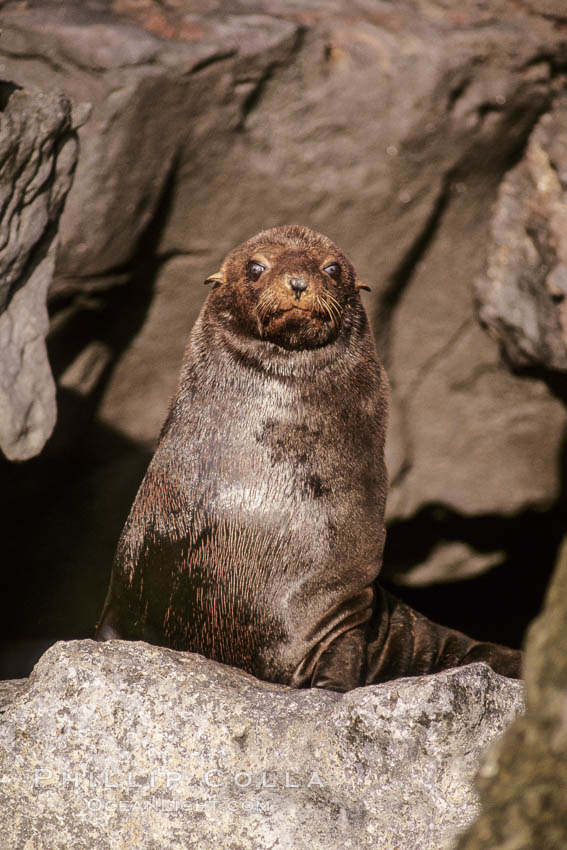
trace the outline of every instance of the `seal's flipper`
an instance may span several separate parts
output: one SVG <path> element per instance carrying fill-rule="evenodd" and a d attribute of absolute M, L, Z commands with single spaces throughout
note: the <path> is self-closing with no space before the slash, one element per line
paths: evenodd
<path fill-rule="evenodd" d="M 365 684 L 374 684 L 406 676 L 424 675 L 484 660 L 495 672 L 510 678 L 521 678 L 522 652 L 496 644 L 477 641 L 457 631 L 434 623 L 380 587 L 376 586 L 376 606 L 367 630 L 367 667 Z"/>
<path fill-rule="evenodd" d="M 109 641 L 107 640 L 123 639 L 123 636 L 115 629 L 111 626 L 101 621 L 101 624 L 97 625 L 95 635 L 95 640 L 102 642 Z"/>
<path fill-rule="evenodd" d="M 313 673 L 310 686 L 341 692 L 346 692 L 364 683 L 366 670 L 366 655 L 364 627 L 358 627 L 340 635 L 319 658 Z"/>

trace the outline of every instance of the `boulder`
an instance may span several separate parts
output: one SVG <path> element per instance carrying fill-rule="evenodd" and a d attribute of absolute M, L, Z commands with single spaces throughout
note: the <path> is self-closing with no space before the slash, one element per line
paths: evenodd
<path fill-rule="evenodd" d="M 536 368 L 548 371 L 567 372 L 567 98 L 560 96 L 551 111 L 542 116 L 532 133 L 524 155 L 519 164 L 507 174 L 499 189 L 497 202 L 492 220 L 486 273 L 475 282 L 480 318 L 501 346 L 509 362 L 516 368 Z"/>
<path fill-rule="evenodd" d="M 536 847 L 548 850 L 560 850 L 567 845 L 567 721 L 565 714 L 567 686 L 567 539 L 563 546 L 542 613 L 531 626 L 527 638 L 525 664 L 526 696 L 526 715 L 515 721 L 500 740 L 490 748 L 484 759 L 477 780 L 483 808 L 478 818 L 458 844 L 458 850 L 507 850 L 512 847 L 516 850 L 531 850 Z"/>
<path fill-rule="evenodd" d="M 295 690 L 259 681 L 239 671 L 196 656 L 138 643 L 80 641 L 56 644 L 41 659 L 27 683 L 0 690 L 4 711 L 0 734 L 0 822 L 5 850 L 82 847 L 136 846 L 139 850 L 188 846 L 207 848 L 309 847 L 319 850 L 341 847 L 439 850 L 450 846 L 457 832 L 470 822 L 478 807 L 469 783 L 481 753 L 522 708 L 522 685 L 494 674 L 484 663 L 436 675 L 359 689 L 344 695 L 316 690 Z"/>
<path fill-rule="evenodd" d="M 57 242 L 57 226 L 66 196 L 70 188 L 77 159 L 77 138 L 69 99 L 62 94 L 22 88 L 8 81 L 0 82 L 0 407 L 0 449 L 9 460 L 25 460 L 38 454 L 53 430 L 56 417 L 55 385 L 48 362 L 45 339 L 49 325 L 46 301 L 48 288 L 52 280 Z"/>

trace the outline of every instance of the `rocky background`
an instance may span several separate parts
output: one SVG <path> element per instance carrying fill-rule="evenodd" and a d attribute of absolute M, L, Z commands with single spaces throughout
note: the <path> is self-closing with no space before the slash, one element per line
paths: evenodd
<path fill-rule="evenodd" d="M 561 0 L 491 0 L 463 5 L 454 0 L 263 2 L 259 0 L 6 0 L 0 3 L 0 247 L 0 427 L 3 535 L 3 676 L 24 674 L 42 641 L 90 635 L 104 598 L 113 550 L 176 385 L 185 340 L 206 293 L 202 283 L 230 248 L 265 226 L 298 222 L 323 231 L 344 248 L 371 289 L 366 302 L 393 387 L 388 456 L 391 484 L 386 569 L 406 599 L 438 619 L 481 637 L 517 644 L 538 608 L 564 526 L 567 333 L 567 206 L 567 10 Z M 44 338 L 57 391 L 57 424 L 46 444 L 55 419 L 53 384 L 45 365 Z"/>

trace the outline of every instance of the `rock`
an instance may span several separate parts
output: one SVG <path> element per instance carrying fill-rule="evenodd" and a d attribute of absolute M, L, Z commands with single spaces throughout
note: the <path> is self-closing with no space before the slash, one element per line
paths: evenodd
<path fill-rule="evenodd" d="M 57 224 L 72 178 L 77 159 L 77 141 L 69 101 L 64 95 L 23 89 L 4 81 L 0 86 L 1 109 L 0 115 L 0 306 L 0 447 L 9 460 L 25 460 L 39 453 L 53 430 L 56 417 L 55 386 L 47 357 L 45 339 L 49 325 L 46 300 L 55 262 Z"/>
<path fill-rule="evenodd" d="M 42 657 L 23 692 L 19 687 L 4 713 L 0 730 L 1 790 L 0 818 L 5 849 L 129 846 L 164 849 L 182 846 L 255 848 L 276 846 L 293 850 L 300 847 L 429 848 L 449 847 L 455 833 L 470 821 L 478 807 L 468 782 L 481 752 L 522 707 L 522 684 L 501 678 L 482 663 L 432 676 L 359 689 L 344 695 L 315 690 L 298 691 L 259 681 L 237 670 L 194 656 L 138 643 L 83 641 L 57 644 Z"/>
<path fill-rule="evenodd" d="M 482 803 L 481 814 L 458 844 L 458 850 L 531 850 L 536 847 L 548 850 L 562 850 L 567 844 L 566 796 L 567 792 L 567 718 L 565 712 L 567 687 L 567 540 L 564 544 L 542 613 L 531 626 L 526 644 L 525 671 L 527 708 L 525 716 L 516 720 L 500 741 L 490 748 L 480 770 L 477 781 Z"/>
<path fill-rule="evenodd" d="M 398 576 L 398 580 L 403 577 L 403 584 L 410 586 L 423 586 L 445 581 L 449 575 L 454 580 L 467 579 L 484 573 L 502 564 L 505 557 L 504 552 L 492 552 L 485 554 L 478 552 L 462 541 L 441 541 L 434 544 L 428 555 L 418 566 L 414 566 L 406 577 Z"/>
<path fill-rule="evenodd" d="M 70 94 L 74 100 L 92 102 L 93 114 L 81 134 L 81 157 L 74 186 L 61 223 L 61 245 L 57 269 L 63 278 L 85 280 L 124 268 L 132 262 L 156 216 L 165 213 L 159 206 L 172 191 L 171 176 L 177 182 L 184 167 L 203 175 L 204 162 L 213 167 L 240 121 L 244 101 L 266 73 L 266 66 L 285 62 L 292 50 L 299 26 L 269 16 L 234 16 L 232 24 L 208 22 L 202 37 L 190 44 L 176 40 L 166 42 L 110 11 L 98 12 L 89 4 L 80 9 L 72 0 L 63 0 L 22 10 L 10 2 L 3 16 L 4 36 L 0 49 L 7 70 L 34 84 L 47 79 Z M 186 231 L 176 248 L 183 252 L 191 249 Z M 191 204 L 196 211 L 196 197 Z"/>
<path fill-rule="evenodd" d="M 398 302 L 392 318 L 389 369 L 403 425 L 391 442 L 402 441 L 406 459 L 392 482 L 389 509 L 391 521 L 407 520 L 425 506 L 441 504 L 464 516 L 502 515 L 511 516 L 533 507 L 548 508 L 561 494 L 560 452 L 566 421 L 565 408 L 541 380 L 514 377 L 502 362 L 496 345 L 486 338 L 474 318 L 472 283 L 483 268 L 489 204 L 501 178 L 476 168 L 466 182 L 458 182 L 426 252 L 415 269 Z"/>
<path fill-rule="evenodd" d="M 555 104 L 552 110 L 541 118 L 531 135 L 526 151 L 520 163 L 507 174 L 501 185 L 492 222 L 486 273 L 478 279 L 476 286 L 480 317 L 492 335 L 501 345 L 509 361 L 517 368 L 536 367 L 548 370 L 567 370 L 567 128 L 567 98 L 561 97 Z"/>
<path fill-rule="evenodd" d="M 7 707 L 9 707 L 16 697 L 23 693 L 27 690 L 28 683 L 26 679 L 14 679 L 0 682 L 0 714 Z"/>
<path fill-rule="evenodd" d="M 560 452 L 567 418 L 563 404 L 552 395 L 543 382 L 534 378 L 517 379 L 502 365 L 495 345 L 487 346 L 482 332 L 470 315 L 445 343 L 444 350 L 416 365 L 412 382 L 401 382 L 409 372 L 412 358 L 402 351 L 402 339 L 394 341 L 395 353 L 390 373 L 403 399 L 406 413 L 403 433 L 407 442 L 408 464 L 404 475 L 391 487 L 389 512 L 391 519 L 408 519 L 425 505 L 442 504 L 462 515 L 477 516 L 498 514 L 508 516 L 520 513 L 529 507 L 548 508 L 560 497 L 562 482 Z M 401 337 L 407 341 L 432 316 L 425 311 L 418 320 L 416 308 L 401 304 L 394 321 L 396 328 L 401 326 Z M 411 288 L 421 284 L 419 272 Z M 406 297 L 414 298 L 411 290 Z"/>
<path fill-rule="evenodd" d="M 101 420 L 143 445 L 152 446 L 164 420 L 164 398 L 171 399 L 175 394 L 184 350 L 190 330 L 198 314 L 204 294 L 203 278 L 193 257 L 175 256 L 161 266 L 153 287 L 153 296 L 141 328 L 118 362 L 113 372 L 109 390 L 98 409 Z M 86 374 L 72 385 L 76 392 L 81 392 L 86 382 Z M 132 392 L 132 386 L 144 386 L 144 393 Z M 148 369 L 150 360 L 156 368 Z"/>

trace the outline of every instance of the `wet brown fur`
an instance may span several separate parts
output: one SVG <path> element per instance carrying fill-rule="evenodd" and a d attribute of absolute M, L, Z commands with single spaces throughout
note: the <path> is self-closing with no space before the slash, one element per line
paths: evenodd
<path fill-rule="evenodd" d="M 249 671 L 261 678 L 297 686 L 314 685 L 341 690 L 402 675 L 430 672 L 474 660 L 485 660 L 505 675 L 519 675 L 519 653 L 489 644 L 481 644 L 431 623 L 383 591 L 377 582 L 385 536 L 384 517 L 387 480 L 384 456 L 388 387 L 358 290 L 364 288 L 347 257 L 326 237 L 298 225 L 267 230 L 230 252 L 219 271 L 207 280 L 213 287 L 189 339 L 178 389 L 157 447 L 122 534 L 98 637 L 139 639 L 194 652 Z M 249 270 L 253 261 L 265 268 L 256 281 Z M 324 271 L 339 265 L 338 280 Z"/>

